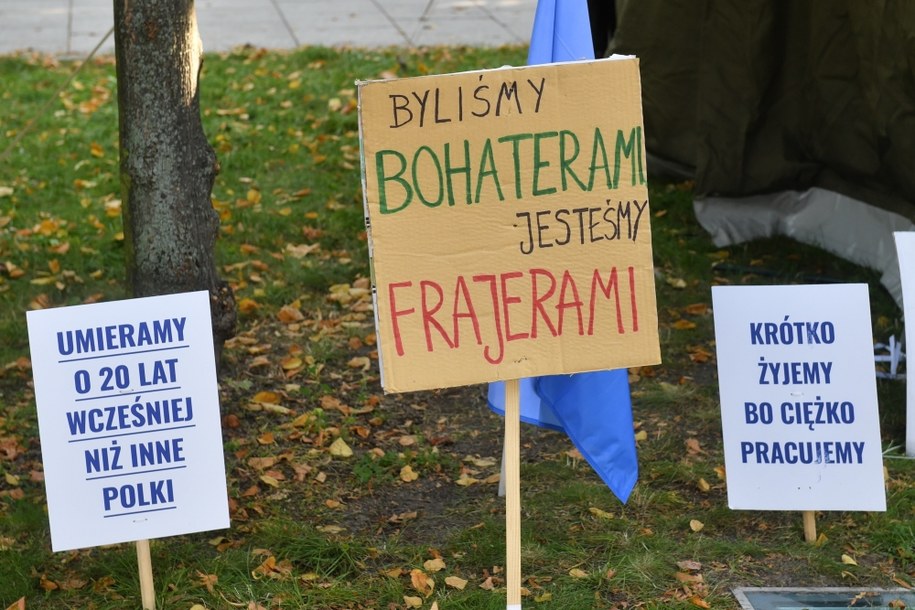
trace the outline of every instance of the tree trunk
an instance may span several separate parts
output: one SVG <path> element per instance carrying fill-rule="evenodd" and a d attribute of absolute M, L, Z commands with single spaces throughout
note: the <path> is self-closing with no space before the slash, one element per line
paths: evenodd
<path fill-rule="evenodd" d="M 223 342 L 234 334 L 236 315 L 234 297 L 228 285 L 218 277 L 213 253 L 220 222 L 211 202 L 211 189 L 219 168 L 215 153 L 206 139 L 200 119 L 198 84 L 202 53 L 193 0 L 114 0 L 115 42 L 120 138 L 120 172 L 122 188 L 122 211 L 127 260 L 127 281 L 134 297 L 202 290 L 210 292 L 217 361 Z"/>

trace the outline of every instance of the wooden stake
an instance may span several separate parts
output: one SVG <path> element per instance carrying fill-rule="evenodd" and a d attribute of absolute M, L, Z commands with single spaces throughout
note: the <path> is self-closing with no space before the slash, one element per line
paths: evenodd
<path fill-rule="evenodd" d="M 137 554 L 142 606 L 142 610 L 156 610 L 155 595 L 150 550 L 149 539 L 144 539 L 136 541 Z"/>
<path fill-rule="evenodd" d="M 804 536 L 807 543 L 814 543 L 817 538 L 816 530 L 815 511 L 803 511 Z"/>
<path fill-rule="evenodd" d="M 505 435 L 503 449 L 503 463 L 505 475 L 506 519 L 506 566 L 507 610 L 521 610 L 521 518 L 520 495 L 520 393 L 519 380 L 505 381 Z"/>

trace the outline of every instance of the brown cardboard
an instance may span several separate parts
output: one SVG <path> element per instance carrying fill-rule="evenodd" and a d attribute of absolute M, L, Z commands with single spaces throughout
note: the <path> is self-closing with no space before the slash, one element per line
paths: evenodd
<path fill-rule="evenodd" d="M 437 388 L 549 374 L 571 373 L 660 363 L 638 65 L 634 57 L 358 83 L 366 222 L 368 226 L 383 388 L 390 392 Z"/>

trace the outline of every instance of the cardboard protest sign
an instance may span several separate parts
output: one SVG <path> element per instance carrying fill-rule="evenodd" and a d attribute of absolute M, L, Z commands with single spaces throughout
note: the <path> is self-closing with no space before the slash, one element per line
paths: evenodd
<path fill-rule="evenodd" d="M 27 319 L 53 550 L 58 551 L 229 527 L 228 506 L 208 292 L 197 292 L 27 312 Z"/>
<path fill-rule="evenodd" d="M 383 386 L 388 391 L 418 390 L 541 375 L 619 368 L 660 363 L 638 66 L 636 58 L 623 58 L 359 83 L 363 184 L 370 244 Z"/>
<path fill-rule="evenodd" d="M 886 506 L 868 291 L 865 284 L 803 286 L 715 286 L 712 290 L 729 507 L 737 509 L 814 510 L 884 510 Z"/>

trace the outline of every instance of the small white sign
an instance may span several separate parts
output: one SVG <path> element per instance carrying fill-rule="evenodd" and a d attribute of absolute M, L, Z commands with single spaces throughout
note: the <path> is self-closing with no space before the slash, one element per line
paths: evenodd
<path fill-rule="evenodd" d="M 729 507 L 735 509 L 808 510 L 884 510 L 886 506 L 868 290 L 865 284 L 758 286 L 714 286 L 712 290 Z"/>
<path fill-rule="evenodd" d="M 904 312 L 904 319 L 910 322 L 905 325 L 905 344 L 908 350 L 915 342 L 915 318 L 915 232 L 894 232 L 897 251 Z M 910 376 L 907 362 L 906 367 L 906 419 L 905 450 L 906 456 L 915 456 L 915 380 L 915 371 Z"/>
<path fill-rule="evenodd" d="M 59 551 L 230 527 L 208 292 L 204 291 L 27 312 L 27 319 L 53 551 Z"/>

